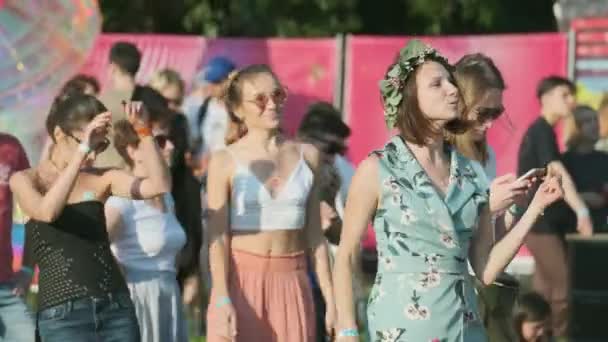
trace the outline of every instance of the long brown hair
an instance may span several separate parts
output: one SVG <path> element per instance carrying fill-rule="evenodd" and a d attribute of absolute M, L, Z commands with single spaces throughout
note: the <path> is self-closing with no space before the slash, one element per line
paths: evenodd
<path fill-rule="evenodd" d="M 421 111 L 418 100 L 416 76 L 421 68 L 417 67 L 407 78 L 403 87 L 402 94 L 403 98 L 397 110 L 397 117 L 395 126 L 403 137 L 404 139 L 417 145 L 425 145 L 429 137 L 441 133 L 436 131 L 431 122 Z M 463 133 L 469 126 L 468 122 L 457 118 L 447 123 L 444 130 L 453 134 Z M 453 67 L 443 60 L 439 58 L 435 58 L 431 57 L 426 60 L 439 63 L 447 70 L 450 75 L 451 80 L 456 87 L 453 77 Z M 393 67 L 394 63 L 389 65 L 389 70 Z M 397 63 L 399 56 L 396 56 L 395 63 Z"/>
<path fill-rule="evenodd" d="M 502 91 L 506 88 L 504 80 L 501 73 L 492 60 L 492 59 L 482 54 L 477 53 L 463 56 L 455 65 L 454 75 L 460 91 L 462 101 L 461 106 L 464 120 L 471 121 L 470 115 L 476 106 L 483 98 L 489 89 L 497 89 Z M 468 158 L 478 161 L 485 165 L 489 158 L 488 146 L 486 138 L 479 140 L 475 140 L 472 135 L 472 131 L 468 130 L 461 134 L 447 134 L 446 136 L 449 142 L 456 147 L 457 150 Z"/>

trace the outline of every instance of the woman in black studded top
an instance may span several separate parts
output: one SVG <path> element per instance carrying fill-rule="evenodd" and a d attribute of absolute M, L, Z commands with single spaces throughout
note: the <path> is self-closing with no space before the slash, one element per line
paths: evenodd
<path fill-rule="evenodd" d="M 14 174 L 10 180 L 10 186 L 21 208 L 31 219 L 26 227 L 32 234 L 35 253 L 40 270 L 39 293 L 38 330 L 42 341 L 128 341 L 139 342 L 140 336 L 137 321 L 125 282 L 111 254 L 104 216 L 104 203 L 110 195 L 137 199 L 152 198 L 169 191 L 171 182 L 168 170 L 151 133 L 149 116 L 140 103 L 125 103 L 125 111 L 140 139 L 140 149 L 148 156 L 144 162 L 150 173 L 147 178 L 135 178 L 125 171 L 114 169 L 99 169 L 90 167 L 96 156 L 108 146 L 108 135 L 112 120 L 111 115 L 99 100 L 90 95 L 73 95 L 66 99 L 56 100 L 47 119 L 47 130 L 55 142 L 49 158 L 33 168 Z"/>

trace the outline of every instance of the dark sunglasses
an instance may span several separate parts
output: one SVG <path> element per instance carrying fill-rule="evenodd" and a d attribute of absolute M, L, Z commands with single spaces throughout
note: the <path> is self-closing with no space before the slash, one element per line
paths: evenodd
<path fill-rule="evenodd" d="M 154 140 L 159 147 L 159 148 L 164 149 L 168 141 L 170 140 L 168 136 L 164 135 L 155 135 L 154 138 Z"/>
<path fill-rule="evenodd" d="M 110 144 L 110 140 L 106 137 L 103 141 L 98 142 L 96 146 L 92 147 L 91 146 L 92 152 L 93 151 L 98 155 L 102 153 L 108 148 Z M 73 139 L 79 144 L 83 143 L 80 139 L 75 136 L 71 134 L 66 134 L 71 138 Z"/>
<path fill-rule="evenodd" d="M 266 107 L 271 98 L 277 107 L 281 106 L 286 102 L 287 98 L 287 88 L 282 87 L 276 89 L 269 94 L 265 94 L 261 93 L 256 95 L 253 100 L 247 100 L 247 101 L 255 104 L 259 109 L 263 111 Z"/>
<path fill-rule="evenodd" d="M 178 107 L 180 107 L 182 104 L 182 100 L 180 99 L 172 99 L 166 98 L 167 103 L 168 105 L 172 105 Z"/>
<path fill-rule="evenodd" d="M 495 120 L 501 116 L 504 112 L 504 107 L 494 107 L 496 108 L 488 107 L 480 107 L 477 111 L 477 120 L 479 123 L 483 123 L 489 121 Z"/>

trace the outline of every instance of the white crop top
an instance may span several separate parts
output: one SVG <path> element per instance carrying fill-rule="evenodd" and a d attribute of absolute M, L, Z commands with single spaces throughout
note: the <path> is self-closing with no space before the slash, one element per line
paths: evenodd
<path fill-rule="evenodd" d="M 273 198 L 267 188 L 246 165 L 242 165 L 232 154 L 236 164 L 236 168 L 232 183 L 230 218 L 231 229 L 237 231 L 255 231 L 290 230 L 303 228 L 306 220 L 306 211 L 308 195 L 311 189 L 313 181 L 313 174 L 303 157 L 302 151 L 299 161 L 287 180 L 279 189 Z"/>
<path fill-rule="evenodd" d="M 161 211 L 144 200 L 133 200 L 111 196 L 105 204 L 120 211 L 122 223 L 122 228 L 111 245 L 112 252 L 120 264 L 128 268 L 151 271 L 168 271 L 175 272 L 176 257 L 183 247 L 186 241 L 186 236 L 174 213 L 174 203 L 171 194 L 165 194 L 163 198 L 166 206 L 166 212 Z"/>

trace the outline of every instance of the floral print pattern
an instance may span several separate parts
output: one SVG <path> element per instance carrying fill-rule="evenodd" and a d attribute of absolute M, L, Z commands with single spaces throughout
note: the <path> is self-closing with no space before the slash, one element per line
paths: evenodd
<path fill-rule="evenodd" d="M 478 172 L 470 161 L 451 149 L 445 151 L 450 154 L 450 183 L 444 197 L 440 195 L 401 137 L 393 137 L 382 150 L 375 152 L 379 160 L 382 191 L 382 199 L 374 218 L 379 262 L 376 280 L 369 299 L 368 316 L 372 341 L 424 341 L 439 342 L 459 340 L 464 336 L 466 341 L 476 342 L 487 341 L 482 327 L 475 314 L 477 309 L 473 285 L 467 270 L 468 247 L 477 227 L 477 216 L 488 202 L 486 180 L 478 177 Z"/>
<path fill-rule="evenodd" d="M 419 304 L 420 296 L 417 295 L 415 290 L 412 297 L 411 296 L 412 303 L 407 307 L 405 311 L 405 315 L 408 319 L 413 320 L 426 320 L 430 319 L 430 312 L 428 308 Z"/>
<path fill-rule="evenodd" d="M 395 328 L 391 329 L 382 331 L 377 331 L 376 333 L 376 337 L 375 341 L 378 342 L 400 342 L 399 339 L 405 332 L 405 329 L 399 328 Z"/>

